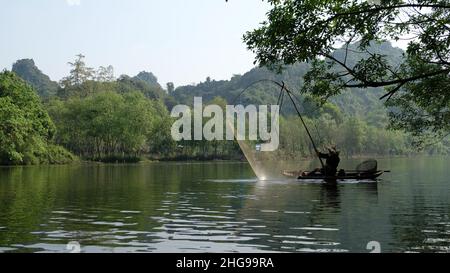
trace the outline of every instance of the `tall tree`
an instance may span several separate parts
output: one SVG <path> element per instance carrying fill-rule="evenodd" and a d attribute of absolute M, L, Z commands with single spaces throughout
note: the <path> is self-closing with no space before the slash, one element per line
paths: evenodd
<path fill-rule="evenodd" d="M 169 95 L 172 94 L 175 89 L 174 83 L 172 82 L 168 82 L 167 85 L 167 92 Z"/>
<path fill-rule="evenodd" d="M 100 82 L 113 82 L 115 79 L 114 74 L 114 70 L 113 66 L 110 65 L 106 67 L 102 66 L 101 65 L 97 71 L 96 70 L 96 75 L 95 79 Z"/>
<path fill-rule="evenodd" d="M 426 136 L 443 137 L 450 133 L 450 4 L 447 0 L 390 0 L 370 1 L 354 0 L 350 1 L 338 0 L 267 0 L 273 7 L 268 13 L 268 19 L 258 29 L 248 32 L 244 37 L 248 47 L 256 53 L 258 63 L 279 69 L 282 65 L 306 61 L 312 64 L 311 70 L 307 73 L 302 90 L 325 99 L 340 93 L 349 88 L 386 87 L 386 94 L 381 98 L 387 100 L 389 106 L 395 107 L 390 116 L 393 127 L 411 131 L 419 140 L 422 145 Z M 383 54 L 369 51 L 372 41 L 394 40 L 409 39 L 407 53 L 400 62 L 395 64 L 389 63 Z M 366 55 L 354 64 L 349 64 L 347 57 L 350 53 Z M 346 50 L 342 58 L 338 58 L 331 53 L 339 48 Z M 349 44 L 359 41 L 357 50 L 349 50 Z"/>
<path fill-rule="evenodd" d="M 150 86 L 154 87 L 161 88 L 160 83 L 159 85 L 157 77 L 154 74 L 150 72 L 143 71 L 134 77 L 134 79 L 140 80 L 145 82 Z"/>
<path fill-rule="evenodd" d="M 71 66 L 70 75 L 62 79 L 61 84 L 65 87 L 80 85 L 89 80 L 93 79 L 95 72 L 93 68 L 87 67 L 85 61 L 84 62 L 85 56 L 81 54 L 77 54 L 75 62 L 71 62 L 67 63 Z"/>

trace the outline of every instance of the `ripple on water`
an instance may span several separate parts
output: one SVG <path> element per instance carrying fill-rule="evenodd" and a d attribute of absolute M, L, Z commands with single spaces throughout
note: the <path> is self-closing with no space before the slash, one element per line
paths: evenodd
<path fill-rule="evenodd" d="M 315 238 L 306 236 L 290 235 L 274 235 L 273 238 L 289 239 L 293 239 L 308 240 L 318 240 Z"/>
<path fill-rule="evenodd" d="M 73 212 L 67 211 L 52 211 L 53 214 L 70 214 Z"/>
<path fill-rule="evenodd" d="M 339 229 L 335 228 L 318 227 L 294 227 L 290 229 L 298 230 L 315 231 L 339 231 Z"/>
<path fill-rule="evenodd" d="M 278 211 L 274 210 L 260 210 L 261 212 L 266 213 L 278 213 Z"/>
<path fill-rule="evenodd" d="M 68 238 L 72 238 L 77 235 L 76 234 L 75 232 L 70 232 L 63 230 L 56 230 L 52 231 L 42 231 L 30 232 L 30 234 L 37 235 L 44 235 L 48 237 L 46 238 L 59 238 L 63 239 Z"/>
<path fill-rule="evenodd" d="M 310 214 L 310 212 L 296 211 L 286 211 L 283 213 L 288 214 Z"/>
<path fill-rule="evenodd" d="M 349 252 L 349 250 L 343 249 L 331 249 L 333 248 L 327 249 L 322 249 L 304 248 L 300 248 L 295 250 L 298 252 L 309 253 L 344 253 Z"/>
<path fill-rule="evenodd" d="M 305 245 L 309 245 L 326 246 L 336 246 L 341 244 L 339 243 L 333 242 L 329 242 L 311 241 L 304 241 L 298 240 L 294 241 L 286 240 L 281 242 L 284 244 L 288 244 Z"/>
<path fill-rule="evenodd" d="M 17 250 L 17 248 L 5 247 L 0 247 L 0 253 L 11 252 Z"/>
<path fill-rule="evenodd" d="M 425 241 L 425 243 L 433 244 L 442 243 L 446 243 L 446 244 L 450 243 L 450 238 L 427 238 Z"/>
<path fill-rule="evenodd" d="M 195 215 L 189 215 L 186 217 L 191 218 L 201 218 L 218 219 L 233 219 L 233 218 L 228 216 L 214 215 L 201 215 L 197 214 Z"/>
<path fill-rule="evenodd" d="M 94 221 L 96 222 L 92 222 L 92 224 L 97 225 L 102 225 L 118 227 L 127 226 L 133 226 L 138 224 L 136 223 L 131 223 L 115 222 L 99 221 Z"/>
<path fill-rule="evenodd" d="M 139 214 L 142 212 L 140 211 L 131 211 L 124 210 L 120 211 L 120 213 L 127 214 Z"/>

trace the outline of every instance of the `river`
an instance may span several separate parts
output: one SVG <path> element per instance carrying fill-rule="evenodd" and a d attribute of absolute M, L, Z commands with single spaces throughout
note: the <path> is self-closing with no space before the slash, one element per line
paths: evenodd
<path fill-rule="evenodd" d="M 65 252 L 78 243 L 82 252 L 313 252 L 370 252 L 367 248 L 369 242 L 375 241 L 382 252 L 450 252 L 450 167 L 448 157 L 417 157 L 410 158 L 379 159 L 379 168 L 393 170 L 376 183 L 354 181 L 333 186 L 317 182 L 302 182 L 286 179 L 258 181 L 249 165 L 242 162 L 176 163 L 148 163 L 129 165 L 86 164 L 63 166 L 0 167 L 0 252 Z M 352 167 L 360 161 L 348 160 L 342 164 Z"/>

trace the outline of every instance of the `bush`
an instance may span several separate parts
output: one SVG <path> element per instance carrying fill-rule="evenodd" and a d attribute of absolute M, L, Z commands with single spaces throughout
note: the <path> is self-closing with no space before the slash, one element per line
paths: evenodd
<path fill-rule="evenodd" d="M 0 165 L 26 165 L 56 163 L 67 163 L 73 160 L 74 156 L 62 148 L 51 145 L 56 129 L 46 110 L 44 108 L 34 89 L 18 77 L 12 72 L 5 71 L 0 74 Z"/>
<path fill-rule="evenodd" d="M 124 156 L 118 155 L 110 155 L 99 158 L 93 158 L 92 161 L 100 162 L 105 163 L 139 163 L 141 160 L 141 158 L 137 156 L 125 155 Z"/>
<path fill-rule="evenodd" d="M 78 160 L 76 156 L 75 156 L 64 148 L 60 146 L 54 145 L 49 145 L 48 149 L 47 150 L 47 162 L 44 163 L 51 164 L 68 164 Z"/>

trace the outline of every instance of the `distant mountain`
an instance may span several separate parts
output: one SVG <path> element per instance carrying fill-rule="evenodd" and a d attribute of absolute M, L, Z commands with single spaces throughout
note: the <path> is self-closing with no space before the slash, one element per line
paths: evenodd
<path fill-rule="evenodd" d="M 243 75 L 235 75 L 230 80 L 224 81 L 216 81 L 208 79 L 204 82 L 195 85 L 183 86 L 179 87 L 171 94 L 177 102 L 189 105 L 193 103 L 193 96 L 201 96 L 205 102 L 209 101 L 218 96 L 225 98 L 230 103 L 236 102 L 246 104 L 269 104 L 277 102 L 280 88 L 268 82 L 260 82 L 253 85 L 252 84 L 264 79 L 275 80 L 279 82 L 284 81 L 301 100 L 306 97 L 298 92 L 303 83 L 303 78 L 309 68 L 309 64 L 305 63 L 298 63 L 286 67 L 280 75 L 264 67 L 258 67 L 251 70 Z M 370 88 L 368 89 L 351 89 L 338 96 L 331 98 L 330 102 L 338 106 L 345 115 L 352 116 L 360 116 L 369 120 L 373 119 L 378 121 L 387 119 L 387 111 L 383 104 L 379 99 L 385 91 L 381 88 Z M 393 47 L 388 41 L 381 43 L 373 43 L 370 48 L 370 52 L 375 52 L 381 54 L 386 55 L 391 64 L 400 64 L 404 51 L 401 49 Z M 354 66 L 360 58 L 368 58 L 368 54 L 361 53 L 361 54 L 352 53 L 347 56 L 347 61 L 350 66 Z M 303 104 L 303 111 L 307 114 L 317 111 L 316 107 L 312 105 L 310 101 L 306 100 Z M 344 51 L 345 50 L 341 49 L 334 52 L 334 56 L 342 60 L 346 57 Z M 288 112 L 293 113 L 293 108 L 289 108 L 289 103 L 285 102 Z M 355 52 L 357 49 L 357 44 L 353 44 L 349 47 Z M 245 88 L 249 88 L 246 92 L 240 95 L 239 99 L 235 99 Z M 371 115 L 376 115 L 376 118 L 372 118 Z"/>
<path fill-rule="evenodd" d="M 386 109 L 384 106 L 384 102 L 379 99 L 385 94 L 384 88 L 369 88 L 365 89 L 351 89 L 329 100 L 334 103 L 347 114 L 353 116 L 363 116 L 370 120 L 373 119 L 372 115 L 376 115 L 380 116 L 382 112 L 386 114 Z M 385 55 L 390 65 L 395 68 L 403 62 L 403 56 L 405 52 L 399 48 L 393 47 L 390 42 L 382 42 L 380 43 L 372 42 L 369 49 L 372 54 L 376 54 Z M 371 56 L 366 52 L 362 52 L 358 49 L 359 43 L 349 45 L 350 53 L 345 58 L 345 52 L 344 48 L 335 51 L 333 55 L 339 60 L 342 61 L 346 58 L 349 67 L 354 67 L 359 60 L 367 58 Z"/>
<path fill-rule="evenodd" d="M 264 104 L 276 102 L 279 94 L 279 88 L 268 82 L 257 82 L 266 79 L 270 80 L 283 81 L 288 85 L 294 88 L 300 86 L 303 81 L 303 75 L 307 72 L 309 65 L 301 63 L 287 67 L 282 74 L 277 74 L 264 67 L 260 67 L 254 68 L 243 75 L 235 75 L 229 80 L 224 80 L 218 81 L 207 78 L 205 82 L 202 82 L 196 85 L 181 86 L 175 89 L 172 95 L 178 103 L 188 104 L 192 104 L 194 96 L 202 96 L 204 101 L 208 101 L 217 96 L 223 97 L 230 103 L 234 101 L 241 103 Z M 244 88 L 248 88 L 248 91 L 240 95 Z"/>
<path fill-rule="evenodd" d="M 46 98 L 57 93 L 59 86 L 57 82 L 51 81 L 49 77 L 42 72 L 35 64 L 34 59 L 22 59 L 13 64 L 12 71 L 21 78 L 27 82 L 33 87 L 35 88 L 38 93 L 40 97 Z"/>
<path fill-rule="evenodd" d="M 150 72 L 143 71 L 139 73 L 139 74 L 132 78 L 135 79 L 140 80 L 146 82 L 149 86 L 153 87 L 162 88 L 158 81 L 157 77 L 152 73 Z"/>
<path fill-rule="evenodd" d="M 146 75 L 143 77 L 148 79 L 144 80 L 137 76 L 132 78 L 126 75 L 123 75 L 118 78 L 116 82 L 119 93 L 125 93 L 134 91 L 138 91 L 144 94 L 147 98 L 154 99 L 163 99 L 166 95 L 164 89 L 157 83 L 156 76 L 154 81 L 147 81 L 150 79 L 148 76 L 153 74 L 145 72 L 139 74 L 142 75 Z"/>
<path fill-rule="evenodd" d="M 403 62 L 403 54 L 405 53 L 402 49 L 395 47 L 394 48 L 390 42 L 371 42 L 369 50 L 372 54 L 378 54 L 387 56 L 389 62 L 391 66 L 395 67 Z M 349 44 L 349 53 L 346 58 L 346 51 L 344 47 L 337 50 L 332 55 L 342 62 L 346 59 L 348 67 L 354 67 L 359 60 L 367 58 L 371 56 L 366 52 L 362 52 L 358 49 L 359 43 Z"/>

